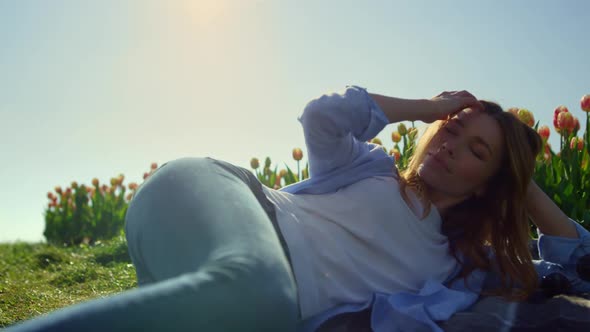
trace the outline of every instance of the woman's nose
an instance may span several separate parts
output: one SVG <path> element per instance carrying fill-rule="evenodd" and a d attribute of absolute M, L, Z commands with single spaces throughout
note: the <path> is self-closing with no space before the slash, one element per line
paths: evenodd
<path fill-rule="evenodd" d="M 454 147 L 448 142 L 450 141 L 447 141 L 443 143 L 441 147 L 441 150 L 445 151 L 449 153 L 449 155 L 454 156 Z"/>

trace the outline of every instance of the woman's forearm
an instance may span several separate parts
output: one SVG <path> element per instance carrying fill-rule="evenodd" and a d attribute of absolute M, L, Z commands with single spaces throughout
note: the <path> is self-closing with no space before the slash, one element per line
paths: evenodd
<path fill-rule="evenodd" d="M 431 102 L 429 99 L 405 99 L 380 95 L 378 94 L 369 93 L 369 96 L 377 103 L 389 120 L 389 123 L 395 123 L 403 121 L 413 121 L 422 120 L 424 115 L 427 111 L 428 107 Z"/>
<path fill-rule="evenodd" d="M 527 210 L 533 221 L 533 222 L 543 234 L 548 235 L 573 238 L 577 238 L 578 236 L 576 228 L 571 222 L 568 217 L 541 189 L 534 181 L 531 181 L 528 190 L 526 198 L 526 204 Z"/>

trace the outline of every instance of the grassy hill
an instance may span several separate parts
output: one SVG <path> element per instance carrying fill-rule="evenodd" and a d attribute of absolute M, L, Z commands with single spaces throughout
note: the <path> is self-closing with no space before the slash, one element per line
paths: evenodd
<path fill-rule="evenodd" d="M 84 245 L 60 248 L 43 243 L 30 243 L 18 242 L 11 244 L 0 244 L 0 328 L 68 306 L 85 300 L 103 297 L 132 288 L 137 286 L 135 271 L 127 252 L 127 246 L 124 236 L 105 242 L 98 242 L 92 246 Z"/>

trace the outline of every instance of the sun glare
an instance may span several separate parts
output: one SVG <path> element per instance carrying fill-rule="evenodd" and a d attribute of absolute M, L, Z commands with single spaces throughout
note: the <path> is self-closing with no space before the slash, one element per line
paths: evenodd
<path fill-rule="evenodd" d="M 228 15 L 229 7 L 230 7 L 229 0 L 185 0 L 185 8 L 186 14 L 190 16 L 191 21 L 198 27 L 205 28 L 219 24 L 224 20 L 224 17 Z"/>

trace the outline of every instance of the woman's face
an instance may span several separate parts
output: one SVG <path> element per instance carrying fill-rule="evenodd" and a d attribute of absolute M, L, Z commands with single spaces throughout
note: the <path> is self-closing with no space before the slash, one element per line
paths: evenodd
<path fill-rule="evenodd" d="M 497 171 L 501 162 L 503 141 L 501 128 L 493 118 L 479 110 L 468 108 L 456 114 L 447 124 L 442 126 L 432 139 L 427 149 L 427 154 L 419 168 L 418 173 L 428 187 L 439 195 L 460 201 L 475 194 L 483 194 L 488 179 Z"/>

